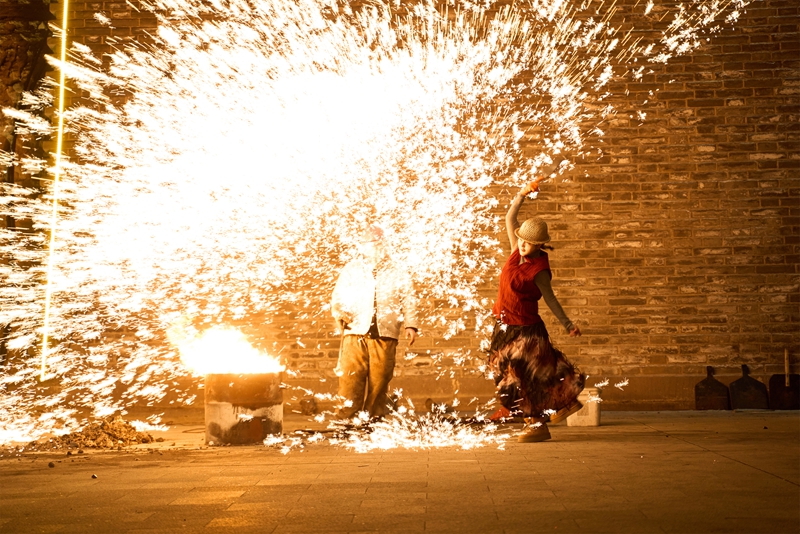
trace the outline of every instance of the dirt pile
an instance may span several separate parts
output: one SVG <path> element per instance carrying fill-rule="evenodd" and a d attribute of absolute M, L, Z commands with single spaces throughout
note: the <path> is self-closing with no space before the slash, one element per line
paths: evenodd
<path fill-rule="evenodd" d="M 137 431 L 131 424 L 118 416 L 113 418 L 91 423 L 79 431 L 68 434 L 30 443 L 25 449 L 39 451 L 92 448 L 105 449 L 118 448 L 142 443 L 146 444 L 157 441 L 150 434 Z M 160 437 L 158 441 L 163 441 Z"/>

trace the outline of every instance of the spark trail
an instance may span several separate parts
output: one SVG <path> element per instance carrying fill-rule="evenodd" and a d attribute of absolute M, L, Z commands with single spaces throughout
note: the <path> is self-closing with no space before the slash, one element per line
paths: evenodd
<path fill-rule="evenodd" d="M 386 229 L 394 258 L 413 274 L 423 300 L 447 303 L 427 310 L 426 323 L 448 337 L 464 329 L 472 316 L 480 329 L 490 303 L 477 289 L 495 270 L 497 187 L 523 184 L 545 168 L 568 169 L 615 110 L 607 101 L 609 80 L 641 76 L 653 64 L 690 51 L 726 17 L 730 23 L 746 2 L 693 2 L 677 7 L 635 6 L 671 21 L 657 36 L 642 40 L 611 25 L 615 9 L 597 1 L 534 0 L 501 6 L 493 2 L 368 4 L 356 10 L 335 0 L 251 1 L 153 0 L 142 5 L 159 19 L 151 43 L 122 44 L 103 61 L 82 45 L 74 44 L 64 71 L 74 92 L 83 95 L 63 115 L 74 141 L 70 160 L 63 163 L 58 243 L 53 255 L 50 375 L 60 386 L 47 394 L 36 388 L 36 344 L 42 330 L 48 194 L 13 184 L 1 184 L 0 214 L 31 223 L 32 232 L 0 228 L 0 325 L 11 325 L 7 346 L 14 354 L 0 376 L 0 441 L 34 438 L 47 432 L 67 432 L 81 425 L 81 418 L 108 415 L 131 403 L 162 399 L 187 373 L 166 333 L 180 324 L 198 333 L 217 325 L 240 327 L 261 350 L 277 350 L 274 335 L 262 333 L 280 313 L 317 326 L 329 322 L 327 303 L 338 268 L 352 256 L 360 228 L 369 220 Z M 46 138 L 53 130 L 39 112 L 51 102 L 49 84 L 23 98 L 23 110 L 3 110 L 18 121 L 18 132 Z M 46 179 L 48 162 L 2 154 L 0 160 Z M 191 402 L 191 392 L 177 391 L 176 402 Z"/>

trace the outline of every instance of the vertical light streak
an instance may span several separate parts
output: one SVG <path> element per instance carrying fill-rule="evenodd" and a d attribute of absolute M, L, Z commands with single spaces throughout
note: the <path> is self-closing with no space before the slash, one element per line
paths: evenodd
<path fill-rule="evenodd" d="M 55 170 L 52 191 L 52 205 L 48 254 L 48 262 L 46 280 L 44 317 L 41 356 L 40 381 L 45 381 L 46 366 L 48 351 L 49 321 L 52 292 L 52 285 L 51 281 L 53 266 L 53 261 L 57 227 L 58 205 L 59 185 L 61 174 L 61 163 L 63 139 L 63 127 L 65 80 L 65 69 L 67 40 L 69 0 L 63 0 L 61 36 L 60 75 L 59 84 L 57 140 Z"/>

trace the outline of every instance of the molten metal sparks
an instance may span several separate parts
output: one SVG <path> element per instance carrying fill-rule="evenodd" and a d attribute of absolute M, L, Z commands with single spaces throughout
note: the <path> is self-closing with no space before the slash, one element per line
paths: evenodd
<path fill-rule="evenodd" d="M 598 403 L 603 402 L 603 400 L 600 396 L 592 394 L 589 394 L 586 403 Z"/>
<path fill-rule="evenodd" d="M 602 381 L 598 383 L 595 383 L 594 386 L 596 388 L 601 389 L 609 385 L 610 382 L 608 378 L 607 378 Z"/>
<path fill-rule="evenodd" d="M 369 421 L 369 415 L 365 412 L 357 415 L 353 420 L 346 423 L 339 421 L 332 421 L 328 431 L 322 432 L 299 431 L 293 435 L 270 436 L 263 442 L 266 446 L 279 448 L 284 455 L 294 450 L 301 450 L 308 444 L 325 442 L 360 453 L 401 448 L 417 450 L 424 450 L 451 447 L 467 450 L 489 446 L 495 446 L 502 451 L 512 432 L 508 429 L 500 429 L 497 425 L 488 423 L 480 414 L 465 420 L 454 412 L 447 413 L 443 408 L 435 408 L 431 413 L 418 415 L 412 410 L 401 408 L 379 421 Z M 316 417 L 318 422 L 324 421 L 324 414 Z"/>
<path fill-rule="evenodd" d="M 13 325 L 7 346 L 15 354 L 0 380 L 0 440 L 74 430 L 76 410 L 92 405 L 95 417 L 108 415 L 131 403 L 162 399 L 187 372 L 166 332 L 186 322 L 198 331 L 233 323 L 245 331 L 274 330 L 252 340 L 262 353 L 268 340 L 305 338 L 306 332 L 280 332 L 273 322 L 281 314 L 324 331 L 330 320 L 327 302 L 339 267 L 353 256 L 361 227 L 369 221 L 384 227 L 394 257 L 414 278 L 423 300 L 444 303 L 430 310 L 425 322 L 447 338 L 475 323 L 476 332 L 485 333 L 489 301 L 476 288 L 498 268 L 494 187 L 524 184 L 545 170 L 559 175 L 594 149 L 585 140 L 602 134 L 605 120 L 615 114 L 608 83 L 614 78 L 642 76 L 648 65 L 692 50 L 721 17 L 734 15 L 746 2 L 696 1 L 674 12 L 653 8 L 659 17 L 674 16 L 666 32 L 647 42 L 610 25 L 613 10 L 598 1 L 531 0 L 497 8 L 492 1 L 458 3 L 459 8 L 441 13 L 433 2 L 422 2 L 398 14 L 387 6 L 368 6 L 356 12 L 337 0 L 259 1 L 154 0 L 145 5 L 159 20 L 150 44 L 116 43 L 117 50 L 101 62 L 86 46 L 73 43 L 69 62 L 57 63 L 82 99 L 60 115 L 75 139 L 72 160 L 64 162 L 60 189 L 43 196 L 35 189 L 1 183 L 0 215 L 31 221 L 35 233 L 0 228 L 0 253 L 10 261 L 0 263 L 0 325 Z M 24 95 L 25 110 L 3 110 L 18 121 L 18 132 L 36 136 L 52 135 L 52 129 L 38 114 L 53 101 L 45 89 Z M 47 356 L 53 387 L 36 387 L 37 363 L 27 353 L 46 332 L 54 342 Z M 49 264 L 42 232 L 49 228 L 51 202 L 60 203 L 58 241 Z M 0 154 L 0 159 L 35 175 L 46 168 L 46 162 Z M 41 314 L 49 283 L 52 301 L 46 328 Z M 191 391 L 176 391 L 176 403 L 192 402 Z"/>
<path fill-rule="evenodd" d="M 341 436 L 330 440 L 332 444 L 344 447 L 360 453 L 398 448 L 415 449 L 421 450 L 448 447 L 455 447 L 466 450 L 497 444 L 501 449 L 509 434 L 497 432 L 496 425 L 482 425 L 476 428 L 434 413 L 416 417 L 412 413 L 404 416 L 387 418 L 371 424 L 367 430 L 356 430 L 344 431 Z"/>

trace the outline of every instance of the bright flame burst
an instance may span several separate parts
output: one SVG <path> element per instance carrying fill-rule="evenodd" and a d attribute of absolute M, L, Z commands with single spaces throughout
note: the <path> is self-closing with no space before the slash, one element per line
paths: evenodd
<path fill-rule="evenodd" d="M 243 333 L 233 328 L 217 327 L 212 327 L 201 335 L 195 336 L 190 336 L 173 328 L 167 333 L 170 343 L 178 349 L 182 365 L 196 376 L 204 376 L 210 374 L 249 374 L 280 373 L 286 369 L 278 360 L 252 347 Z"/>
<path fill-rule="evenodd" d="M 48 364 L 56 387 L 36 388 L 36 346 L 42 327 L 49 195 L 3 182 L 0 214 L 30 223 L 35 232 L 0 229 L 0 250 L 7 260 L 0 264 L 0 325 L 11 325 L 8 346 L 13 354 L 3 372 L 0 402 L 0 441 L 75 429 L 80 410 L 93 406 L 92 416 L 107 415 L 134 401 L 162 399 L 186 372 L 165 333 L 185 319 L 198 330 L 235 323 L 263 350 L 278 337 L 264 332 L 279 314 L 322 329 L 329 322 L 327 303 L 338 268 L 351 257 L 360 228 L 369 220 L 385 227 L 395 260 L 413 274 L 423 299 L 447 303 L 429 310 L 426 323 L 452 336 L 475 317 L 480 331 L 490 302 L 476 291 L 479 283 L 495 272 L 497 186 L 518 186 L 556 162 L 560 173 L 585 152 L 584 135 L 600 135 L 603 121 L 614 114 L 606 84 L 617 76 L 640 76 L 649 63 L 690 51 L 723 15 L 747 2 L 694 1 L 674 13 L 674 23 L 649 41 L 610 25 L 613 12 L 601 1 L 532 0 L 496 8 L 493 1 L 453 3 L 445 10 L 426 0 L 405 10 L 391 4 L 368 5 L 356 11 L 336 0 L 265 1 L 153 0 L 144 6 L 158 17 L 158 28 L 149 44 L 116 43 L 116 51 L 102 61 L 83 45 L 73 44 L 70 62 L 63 66 L 74 93 L 85 96 L 63 116 L 75 141 L 72 159 L 64 164 L 58 237 L 53 263 L 50 334 L 55 343 Z M 18 132 L 47 137 L 53 129 L 39 114 L 51 101 L 49 85 L 22 98 L 24 110 L 3 110 L 18 121 Z M 0 160 L 46 178 L 47 162 L 1 154 Z M 177 390 L 174 402 L 191 402 L 191 393 Z"/>

